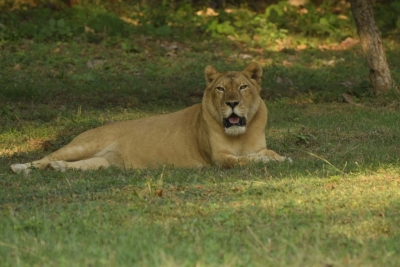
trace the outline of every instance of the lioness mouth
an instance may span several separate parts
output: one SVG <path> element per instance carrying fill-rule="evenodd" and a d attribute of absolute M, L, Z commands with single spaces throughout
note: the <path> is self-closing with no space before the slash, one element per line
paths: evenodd
<path fill-rule="evenodd" d="M 232 126 L 245 126 L 246 124 L 246 118 L 244 117 L 240 117 L 235 114 L 235 113 L 232 113 L 228 118 L 224 118 L 223 123 L 223 124 L 225 128 L 228 128 Z"/>

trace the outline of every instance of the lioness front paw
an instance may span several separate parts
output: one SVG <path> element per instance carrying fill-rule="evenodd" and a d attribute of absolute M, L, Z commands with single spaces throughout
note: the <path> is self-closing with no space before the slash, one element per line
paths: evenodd
<path fill-rule="evenodd" d="M 259 161 L 260 161 L 264 163 L 267 163 L 271 161 L 271 160 L 275 160 L 275 159 L 270 157 L 264 156 L 259 155 L 259 159 L 258 157 Z"/>
<path fill-rule="evenodd" d="M 65 161 L 53 161 L 55 162 L 51 162 L 48 164 L 48 168 L 50 168 L 50 169 L 62 172 L 65 172 L 67 168 L 67 165 Z"/>
<path fill-rule="evenodd" d="M 289 157 L 282 156 L 276 157 L 261 156 L 260 155 L 259 160 L 265 163 L 267 163 L 271 161 L 275 161 L 282 162 L 286 161 L 290 163 L 291 163 L 294 161 Z"/>

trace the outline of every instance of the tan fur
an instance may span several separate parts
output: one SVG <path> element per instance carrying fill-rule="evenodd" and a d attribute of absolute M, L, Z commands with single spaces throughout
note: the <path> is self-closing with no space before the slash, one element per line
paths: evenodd
<path fill-rule="evenodd" d="M 205 73 L 207 86 L 201 103 L 174 113 L 135 120 L 115 123 L 87 131 L 79 135 L 70 143 L 64 147 L 37 161 L 31 163 L 11 165 L 11 169 L 15 172 L 29 172 L 31 167 L 40 169 L 49 168 L 64 171 L 69 168 L 73 168 L 82 170 L 104 168 L 114 165 L 123 168 L 137 168 L 158 167 L 168 163 L 178 167 L 197 167 L 215 165 L 230 168 L 238 165 L 242 166 L 251 161 L 258 161 L 267 162 L 271 160 L 282 161 L 287 159 L 266 148 L 265 131 L 267 120 L 267 109 L 259 94 L 261 81 L 262 69 L 258 63 L 250 63 L 243 72 L 234 71 L 219 73 L 213 66 L 206 66 Z M 247 126 L 233 126 L 228 128 L 224 127 L 223 120 L 233 113 L 246 118 Z M 234 108 L 230 107 L 228 103 L 235 103 Z"/>

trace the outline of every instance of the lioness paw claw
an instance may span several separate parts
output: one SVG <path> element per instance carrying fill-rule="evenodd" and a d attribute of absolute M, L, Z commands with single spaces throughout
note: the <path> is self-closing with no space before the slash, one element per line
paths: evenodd
<path fill-rule="evenodd" d="M 283 162 L 287 161 L 287 162 L 291 163 L 294 161 L 289 157 L 283 157 L 285 156 L 279 157 L 275 157 L 261 156 L 260 158 L 262 162 L 267 163 L 271 161 Z"/>

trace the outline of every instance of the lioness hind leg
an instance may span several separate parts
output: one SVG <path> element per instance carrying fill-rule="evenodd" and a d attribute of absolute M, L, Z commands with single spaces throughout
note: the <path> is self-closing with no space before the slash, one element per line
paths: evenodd
<path fill-rule="evenodd" d="M 54 170 L 60 171 L 63 172 L 67 170 L 68 169 L 89 170 L 95 170 L 101 168 L 107 168 L 111 165 L 109 161 L 105 158 L 101 157 L 95 157 L 87 159 L 73 162 L 59 161 L 49 162 L 48 167 Z"/>
<path fill-rule="evenodd" d="M 10 167 L 13 172 L 16 173 L 20 173 L 29 174 L 32 168 L 41 169 L 45 169 L 47 166 L 51 161 L 50 159 L 49 161 L 48 155 L 40 160 L 29 163 L 19 164 L 19 163 L 11 165 Z"/>
<path fill-rule="evenodd" d="M 73 142 L 65 146 L 45 157 L 39 160 L 30 163 L 20 164 L 14 164 L 10 166 L 12 171 L 15 173 L 23 173 L 28 174 L 32 168 L 39 169 L 46 169 L 50 163 L 61 161 L 65 161 L 69 164 L 73 163 L 86 158 L 91 159 L 95 153 L 99 152 L 100 149 L 94 144 L 91 144 L 90 142 L 83 144 L 82 143 L 76 144 L 72 143 L 75 141 L 71 141 Z M 60 170 L 62 169 L 51 166 L 51 167 L 55 169 Z M 72 166 L 73 169 L 78 167 Z"/>

